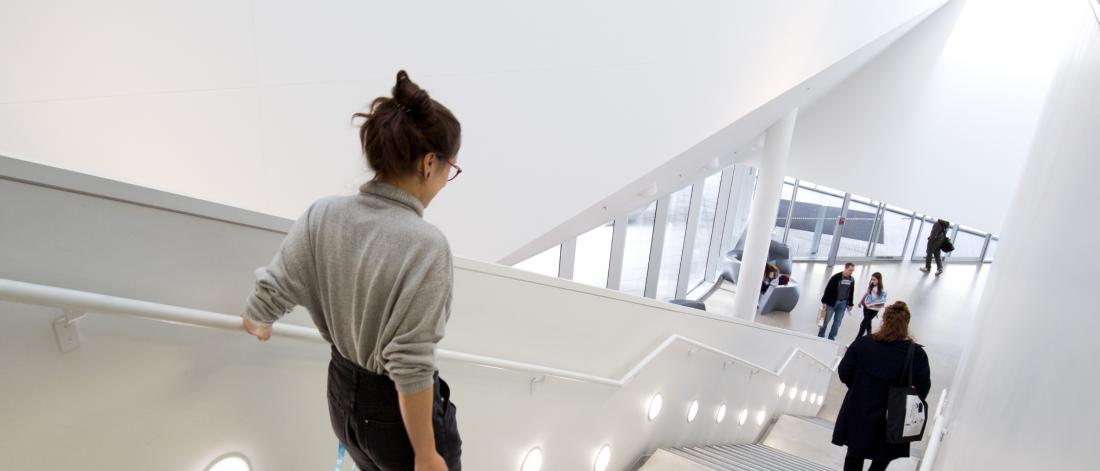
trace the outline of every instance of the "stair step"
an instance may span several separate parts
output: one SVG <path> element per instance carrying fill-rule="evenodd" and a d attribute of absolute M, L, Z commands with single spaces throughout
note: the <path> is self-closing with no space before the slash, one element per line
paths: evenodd
<path fill-rule="evenodd" d="M 704 468 L 726 471 L 831 471 L 829 468 L 790 454 L 761 445 L 753 444 L 742 444 L 738 445 L 719 445 L 700 447 L 690 447 L 659 450 L 684 459 L 690 460 Z"/>
<path fill-rule="evenodd" d="M 781 415 L 768 431 L 761 444 L 784 453 L 801 457 L 812 462 L 834 469 L 842 469 L 846 452 L 845 448 L 831 444 L 833 430 L 831 426 L 827 427 L 821 425 L 819 421 L 806 417 L 787 415 Z"/>
<path fill-rule="evenodd" d="M 835 426 L 835 422 L 824 419 L 819 417 L 811 416 L 791 416 L 798 419 L 806 421 L 820 426 L 832 431 Z"/>

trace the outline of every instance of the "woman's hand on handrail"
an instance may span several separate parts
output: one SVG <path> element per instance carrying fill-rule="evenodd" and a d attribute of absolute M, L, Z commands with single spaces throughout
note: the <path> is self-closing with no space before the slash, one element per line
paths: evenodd
<path fill-rule="evenodd" d="M 242 321 L 242 325 L 245 331 L 249 334 L 256 337 L 260 341 L 267 341 L 272 336 L 272 328 L 271 324 L 262 324 L 254 322 L 249 319 L 243 314 L 241 315 Z"/>

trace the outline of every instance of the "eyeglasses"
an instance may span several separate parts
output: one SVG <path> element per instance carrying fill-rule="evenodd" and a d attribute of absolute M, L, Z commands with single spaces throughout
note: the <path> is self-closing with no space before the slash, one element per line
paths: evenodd
<path fill-rule="evenodd" d="M 457 165 L 449 161 L 445 161 L 450 167 L 448 175 L 448 182 L 452 181 L 458 177 L 462 173 L 462 169 Z"/>

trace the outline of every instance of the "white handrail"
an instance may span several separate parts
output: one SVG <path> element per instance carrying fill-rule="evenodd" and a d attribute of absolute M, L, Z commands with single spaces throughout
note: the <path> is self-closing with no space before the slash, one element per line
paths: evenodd
<path fill-rule="evenodd" d="M 19 303 L 54 307 L 78 312 L 135 317 L 176 324 L 211 328 L 234 331 L 243 331 L 240 317 L 194 309 L 24 282 L 0 279 L 0 299 Z M 774 371 L 719 349 L 679 335 L 671 335 L 623 376 L 617 379 L 497 358 L 441 349 L 436 352 L 438 359 L 524 372 L 574 381 L 620 387 L 628 383 L 665 350 L 675 343 L 682 342 L 760 371 L 779 377 L 796 357 L 804 356 L 828 369 L 835 370 L 828 365 L 798 348 L 794 348 L 782 366 Z M 276 323 L 273 327 L 273 336 L 317 343 L 327 343 L 315 328 Z"/>
<path fill-rule="evenodd" d="M 941 391 L 941 393 L 936 409 L 934 416 L 935 417 L 941 416 L 945 405 L 947 390 L 946 388 Z"/>
<path fill-rule="evenodd" d="M 919 471 L 931 471 L 937 455 L 939 446 L 942 441 L 945 432 L 946 424 L 945 426 L 946 419 L 942 414 L 948 389 L 944 389 L 941 393 L 933 418 L 931 435 L 926 448 L 920 461 Z"/>

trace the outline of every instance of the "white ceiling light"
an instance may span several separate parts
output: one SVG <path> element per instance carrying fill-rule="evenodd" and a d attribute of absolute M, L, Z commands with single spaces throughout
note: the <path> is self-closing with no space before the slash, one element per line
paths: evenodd
<path fill-rule="evenodd" d="M 219 458 L 207 468 L 207 471 L 251 471 L 250 463 L 241 455 L 237 454 L 231 454 Z"/>
<path fill-rule="evenodd" d="M 777 388 L 777 395 L 781 397 L 782 397 L 786 390 L 786 384 L 784 383 L 780 383 Z"/>
<path fill-rule="evenodd" d="M 824 397 L 824 395 L 823 394 L 818 396 L 818 400 L 817 401 L 818 405 L 823 405 Z"/>
<path fill-rule="evenodd" d="M 607 469 L 611 459 L 611 450 L 609 445 L 604 445 L 598 452 L 594 463 L 593 470 L 596 471 L 604 471 Z"/>
<path fill-rule="evenodd" d="M 699 408 L 699 404 L 697 400 L 693 400 L 689 407 L 687 414 L 687 419 L 688 423 L 693 422 L 697 414 Z"/>
<path fill-rule="evenodd" d="M 804 390 L 801 393 L 800 397 L 800 401 L 802 402 L 806 402 L 807 400 L 808 395 L 808 391 Z"/>
<path fill-rule="evenodd" d="M 796 397 L 798 390 L 796 387 L 792 387 L 789 391 L 788 397 L 793 400 Z"/>
<path fill-rule="evenodd" d="M 725 417 L 726 413 L 726 404 L 722 404 L 718 409 L 715 416 L 716 423 L 722 423 Z"/>
<path fill-rule="evenodd" d="M 521 466 L 521 471 L 540 471 L 543 463 L 543 456 L 540 448 L 536 447 L 528 452 Z"/>
<path fill-rule="evenodd" d="M 663 404 L 663 400 L 660 393 L 656 393 L 651 399 L 649 403 L 648 410 L 648 417 L 651 421 L 657 418 L 661 410 Z"/>
<path fill-rule="evenodd" d="M 749 413 L 749 409 L 744 409 L 739 413 L 738 418 L 738 424 L 740 425 L 744 425 L 747 421 Z"/>
<path fill-rule="evenodd" d="M 816 394 L 812 394 L 810 398 L 810 403 L 813 404 L 817 402 L 817 394 L 815 393 Z"/>
<path fill-rule="evenodd" d="M 767 416 L 766 409 L 762 409 L 756 413 L 756 421 L 757 425 L 763 425 L 765 421 Z"/>

